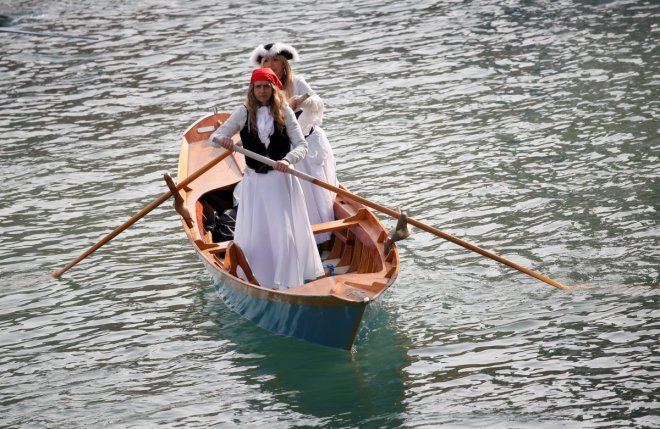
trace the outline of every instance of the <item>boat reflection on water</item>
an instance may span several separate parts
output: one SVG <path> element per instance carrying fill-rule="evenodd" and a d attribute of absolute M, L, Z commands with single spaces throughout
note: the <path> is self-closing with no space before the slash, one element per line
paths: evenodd
<path fill-rule="evenodd" d="M 380 302 L 368 307 L 361 329 L 351 351 L 321 346 L 292 338 L 274 334 L 256 326 L 228 309 L 225 304 L 214 296 L 214 290 L 204 290 L 207 311 L 215 318 L 215 324 L 208 327 L 210 337 L 229 341 L 236 352 L 227 354 L 232 361 L 235 370 L 241 372 L 245 383 L 258 383 L 261 390 L 275 398 L 277 402 L 286 404 L 288 412 L 296 412 L 332 422 L 331 426 L 390 427 L 400 427 L 403 422 L 404 408 L 403 370 L 409 363 L 406 351 L 406 338 L 396 331 L 393 315 L 386 310 Z"/>

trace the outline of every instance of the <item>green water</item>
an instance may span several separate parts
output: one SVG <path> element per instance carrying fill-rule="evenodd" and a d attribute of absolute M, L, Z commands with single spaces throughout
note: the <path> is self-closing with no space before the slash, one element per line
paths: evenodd
<path fill-rule="evenodd" d="M 659 261 L 658 4 L 650 1 L 465 1 L 388 1 L 268 3 L 163 2 L 0 1 L 0 16 L 10 16 L 12 29 L 97 37 L 93 40 L 0 33 L 0 178 L 5 188 L 0 205 L 0 428 L 111 427 L 279 427 L 377 428 L 422 427 L 568 428 L 659 427 L 657 354 Z M 565 292 L 418 229 L 399 245 L 403 267 L 396 283 L 370 310 L 352 352 L 328 349 L 269 334 L 230 312 L 212 290 L 210 279 L 187 242 L 170 203 L 161 206 L 57 280 L 48 277 L 165 191 L 161 173 L 176 170 L 181 132 L 212 109 L 231 110 L 242 102 L 250 68 L 247 60 L 255 45 L 278 40 L 296 45 L 302 60 L 293 66 L 325 100 L 324 128 L 334 149 L 340 179 L 352 192 L 391 208 L 401 208 L 419 220 L 567 284 L 589 284 L 591 288 Z"/>

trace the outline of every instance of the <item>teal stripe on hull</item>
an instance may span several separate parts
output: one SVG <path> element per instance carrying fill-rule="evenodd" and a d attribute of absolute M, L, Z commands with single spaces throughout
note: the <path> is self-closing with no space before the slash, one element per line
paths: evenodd
<path fill-rule="evenodd" d="M 228 285 L 220 278 L 214 276 L 214 285 L 217 292 L 232 310 L 261 327 L 274 333 L 292 337 L 330 347 L 350 349 L 363 315 L 366 305 L 358 303 L 350 306 L 328 307 L 298 305 L 265 300 L 246 294 Z"/>

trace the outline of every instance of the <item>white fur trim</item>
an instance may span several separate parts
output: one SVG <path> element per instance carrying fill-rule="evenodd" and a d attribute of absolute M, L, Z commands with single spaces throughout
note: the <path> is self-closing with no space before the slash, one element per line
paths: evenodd
<path fill-rule="evenodd" d="M 313 126 L 320 126 L 322 123 L 323 110 L 324 108 L 322 99 L 316 95 L 312 95 L 299 106 L 302 110 L 302 112 L 298 119 L 299 124 L 305 136 L 308 135 Z"/>
<path fill-rule="evenodd" d="M 272 44 L 260 45 L 254 49 L 250 57 L 250 63 L 253 67 L 258 68 L 261 66 L 261 61 L 263 58 L 272 57 L 281 53 L 284 52 L 292 57 L 287 61 L 299 61 L 299 53 L 291 46 L 283 43 L 277 42 Z M 265 48 L 269 45 L 269 49 Z"/>

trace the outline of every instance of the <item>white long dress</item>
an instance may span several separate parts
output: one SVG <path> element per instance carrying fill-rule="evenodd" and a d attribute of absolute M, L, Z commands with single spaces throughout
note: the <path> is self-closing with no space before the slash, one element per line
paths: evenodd
<path fill-rule="evenodd" d="M 240 202 L 237 214 L 234 240 L 243 251 L 257 280 L 261 286 L 282 290 L 302 284 L 306 281 L 314 279 L 324 274 L 323 268 L 317 247 L 312 233 L 301 186 L 297 178 L 289 174 L 271 170 L 266 174 L 259 174 L 247 166 L 241 186 Z M 293 165 L 305 156 L 307 144 L 303 137 L 293 111 L 287 107 L 285 116 L 287 133 L 293 149 L 284 157 Z M 231 137 L 244 126 L 247 116 L 247 109 L 241 105 L 231 116 L 210 138 L 221 135 Z M 271 141 L 267 138 L 263 143 L 268 145 Z M 257 120 L 260 129 L 263 121 Z"/>
<path fill-rule="evenodd" d="M 334 186 L 338 185 L 336 174 L 336 165 L 331 146 L 324 131 L 321 127 L 323 111 L 323 103 L 320 97 L 316 95 L 304 79 L 298 76 L 294 76 L 294 95 L 299 96 L 309 92 L 311 96 L 301 104 L 302 114 L 297 118 L 308 143 L 308 152 L 304 159 L 296 165 L 297 169 Z M 309 218 L 312 224 L 333 221 L 335 216 L 333 208 L 335 193 L 303 180 L 301 184 L 305 197 L 305 201 Z M 331 238 L 330 232 L 314 236 L 317 243 L 325 242 Z"/>

